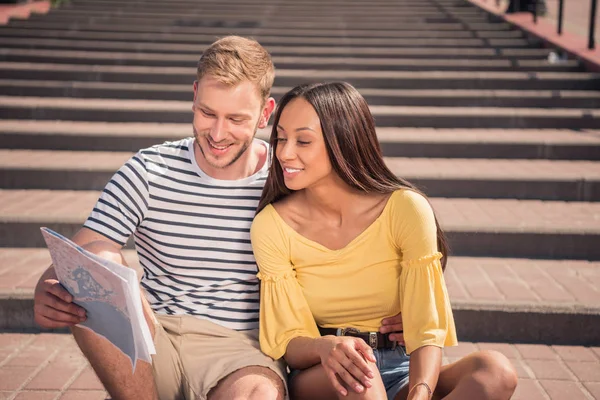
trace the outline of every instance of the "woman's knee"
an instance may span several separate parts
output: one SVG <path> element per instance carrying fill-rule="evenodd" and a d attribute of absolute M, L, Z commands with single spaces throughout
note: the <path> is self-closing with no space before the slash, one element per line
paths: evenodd
<path fill-rule="evenodd" d="M 338 399 L 351 400 L 378 400 L 387 398 L 385 387 L 383 383 L 382 378 L 380 372 L 375 364 L 369 363 L 369 367 L 374 377 L 370 379 L 371 387 L 367 388 L 363 388 L 362 392 L 358 393 L 351 388 L 346 385 L 346 389 L 348 390 L 348 395 L 344 396 L 338 393 Z"/>
<path fill-rule="evenodd" d="M 475 359 L 475 367 L 474 376 L 478 376 L 484 379 L 488 390 L 491 389 L 491 393 L 499 394 L 493 398 L 508 399 L 515 390 L 518 382 L 518 377 L 515 368 L 505 355 L 499 352 L 498 351 L 482 351 L 474 355 Z"/>

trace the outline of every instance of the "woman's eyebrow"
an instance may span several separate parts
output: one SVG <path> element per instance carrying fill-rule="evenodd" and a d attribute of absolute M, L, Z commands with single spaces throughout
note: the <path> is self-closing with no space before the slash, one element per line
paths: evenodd
<path fill-rule="evenodd" d="M 299 127 L 301 128 L 296 128 L 294 131 L 296 132 L 304 130 L 308 130 L 317 133 L 312 128 L 308 127 Z M 280 130 L 285 131 L 285 130 L 281 125 L 277 125 L 277 129 Z"/>

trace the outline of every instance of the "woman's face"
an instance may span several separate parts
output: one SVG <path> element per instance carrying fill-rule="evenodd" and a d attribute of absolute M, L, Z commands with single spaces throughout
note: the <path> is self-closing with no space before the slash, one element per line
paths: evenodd
<path fill-rule="evenodd" d="M 277 128 L 276 156 L 281 166 L 286 186 L 291 190 L 301 190 L 312 186 L 325 180 L 332 173 L 332 167 L 327 151 L 319 118 L 313 107 L 303 98 L 296 98 L 288 103 L 282 111 Z"/>

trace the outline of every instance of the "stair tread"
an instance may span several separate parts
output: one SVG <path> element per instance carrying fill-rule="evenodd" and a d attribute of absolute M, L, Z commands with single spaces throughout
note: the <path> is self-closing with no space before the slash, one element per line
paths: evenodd
<path fill-rule="evenodd" d="M 569 180 L 600 180 L 600 161 L 530 160 L 420 158 L 392 157 L 386 157 L 386 162 L 393 172 L 408 179 L 417 178 L 492 180 L 502 179 L 515 180 L 519 179 L 556 181 Z M 0 149 L 0 170 L 21 169 L 77 171 L 115 171 L 135 153 L 127 152 L 85 151 L 35 150 L 12 150 Z"/>
<path fill-rule="evenodd" d="M 511 233 L 600 235 L 600 203 L 504 199 L 432 198 L 431 202 L 439 217 L 442 227 L 449 231 L 464 232 L 494 232 Z M 0 190 L 0 222 L 63 223 L 83 223 L 99 196 L 98 191 L 40 190 Z"/>

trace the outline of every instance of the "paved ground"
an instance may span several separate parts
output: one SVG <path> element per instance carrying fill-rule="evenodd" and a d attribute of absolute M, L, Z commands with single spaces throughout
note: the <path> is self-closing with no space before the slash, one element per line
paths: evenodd
<path fill-rule="evenodd" d="M 35 400 L 67 400 L 81 399 L 90 400 L 107 398 L 106 392 L 68 334 L 5 334 L 0 335 L 0 399 Z M 452 362 L 474 351 L 481 350 L 498 350 L 510 358 L 518 371 L 519 383 L 514 400 L 559 400 L 600 399 L 600 347 L 581 347 L 507 344 L 503 343 L 479 343 L 461 342 L 458 347 L 445 349 L 444 363 Z"/>
<path fill-rule="evenodd" d="M 563 11 L 563 29 L 577 34 L 583 36 L 588 37 L 589 29 L 591 4 L 591 0 L 568 0 L 564 2 Z M 558 12 L 559 0 L 546 0 L 546 3 L 548 11 L 546 18 L 556 25 L 558 18 Z M 597 41 L 600 41 L 600 13 L 597 10 L 595 22 L 596 26 L 595 37 Z"/>
<path fill-rule="evenodd" d="M 50 1 L 35 1 L 29 0 L 25 3 L 15 4 L 4 4 L 0 5 L 0 25 L 8 23 L 9 19 L 12 18 L 20 19 L 27 18 L 32 13 L 38 13 L 42 14 L 47 13 L 50 8 Z"/>

